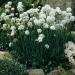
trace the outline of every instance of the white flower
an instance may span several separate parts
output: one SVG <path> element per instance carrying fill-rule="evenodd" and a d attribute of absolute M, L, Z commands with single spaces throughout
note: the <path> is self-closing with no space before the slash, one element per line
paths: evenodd
<path fill-rule="evenodd" d="M 56 12 L 59 14 L 63 13 L 62 12 L 60 8 L 58 7 L 56 7 Z"/>
<path fill-rule="evenodd" d="M 10 42 L 9 45 L 10 48 L 12 46 L 12 42 Z"/>
<path fill-rule="evenodd" d="M 4 18 L 6 15 L 6 13 L 2 13 L 1 16 L 1 18 Z"/>
<path fill-rule="evenodd" d="M 37 7 L 36 9 L 32 8 L 26 12 L 29 14 L 31 15 L 29 16 L 32 16 L 38 13 L 39 9 Z"/>
<path fill-rule="evenodd" d="M 28 27 L 32 27 L 33 26 L 32 22 L 29 22 L 27 23 Z"/>
<path fill-rule="evenodd" d="M 39 25 L 37 26 L 43 25 L 41 24 L 45 23 L 45 19 L 41 18 L 43 19 L 39 19 Z"/>
<path fill-rule="evenodd" d="M 39 25 L 39 20 L 37 19 L 35 19 L 34 22 L 35 25 Z"/>
<path fill-rule="evenodd" d="M 42 32 L 42 29 L 37 29 L 37 32 L 40 33 Z"/>
<path fill-rule="evenodd" d="M 15 13 L 16 16 L 18 16 L 18 13 Z"/>
<path fill-rule="evenodd" d="M 5 9 L 5 12 L 8 13 L 11 11 L 9 9 Z"/>
<path fill-rule="evenodd" d="M 49 28 L 49 25 L 46 23 L 44 23 L 43 26 L 45 28 Z"/>
<path fill-rule="evenodd" d="M 3 29 L 6 29 L 7 25 L 8 24 L 3 24 Z"/>
<path fill-rule="evenodd" d="M 10 5 L 11 7 L 12 3 L 11 0 L 10 2 L 9 0 L 8 5 Z"/>
<path fill-rule="evenodd" d="M 14 13 L 12 13 L 8 16 L 13 17 L 14 17 Z"/>
<path fill-rule="evenodd" d="M 75 65 L 75 57 L 74 59 L 75 53 L 75 44 L 71 41 L 69 41 L 69 42 L 65 44 L 66 47 L 65 52 L 65 56 L 70 60 L 68 61 L 74 65 Z"/>
<path fill-rule="evenodd" d="M 64 17 L 64 19 L 65 23 L 69 23 L 70 21 L 70 17 Z"/>
<path fill-rule="evenodd" d="M 72 13 L 66 13 L 66 17 L 71 17 L 72 15 Z"/>
<path fill-rule="evenodd" d="M 20 26 L 22 24 L 18 22 L 18 23 L 15 24 L 18 26 Z"/>
<path fill-rule="evenodd" d="M 19 23 L 23 20 L 21 18 L 15 18 L 17 23 Z"/>
<path fill-rule="evenodd" d="M 55 30 L 58 29 L 56 30 L 60 29 L 64 29 L 65 28 L 65 24 L 64 26 L 61 22 L 60 24 L 56 24 L 55 26 Z"/>
<path fill-rule="evenodd" d="M 37 9 L 36 7 L 34 10 L 35 13 L 38 13 L 39 11 L 38 7 Z"/>
<path fill-rule="evenodd" d="M 28 16 L 28 13 L 27 12 L 23 12 L 24 16 Z"/>
<path fill-rule="evenodd" d="M 11 22 L 16 22 L 16 18 L 11 18 Z"/>
<path fill-rule="evenodd" d="M 56 30 L 55 26 L 54 25 L 49 28 L 52 30 Z"/>
<path fill-rule="evenodd" d="M 40 34 L 39 37 L 44 38 L 45 38 L 45 35 L 44 34 Z"/>
<path fill-rule="evenodd" d="M 30 20 L 31 21 L 35 20 L 37 18 L 35 17 L 31 17 Z"/>
<path fill-rule="evenodd" d="M 10 20 L 9 15 L 6 15 L 4 18 L 4 20 Z"/>
<path fill-rule="evenodd" d="M 25 18 L 23 17 L 28 16 L 27 12 L 24 12 L 20 14 L 20 18 Z"/>
<path fill-rule="evenodd" d="M 12 7 L 8 4 L 6 4 L 5 7 L 6 9 L 10 9 Z"/>
<path fill-rule="evenodd" d="M 72 10 L 69 6 L 66 10 L 67 12 L 71 12 Z"/>
<path fill-rule="evenodd" d="M 24 7 L 22 2 L 18 2 L 17 8 L 19 12 L 20 12 L 24 11 L 23 7 Z"/>
<path fill-rule="evenodd" d="M 37 37 L 39 38 L 34 41 L 42 42 L 43 41 L 42 37 Z"/>
<path fill-rule="evenodd" d="M 29 35 L 30 34 L 29 30 L 25 30 L 25 35 Z"/>
<path fill-rule="evenodd" d="M 64 26 L 61 22 L 60 25 L 61 27 L 65 27 Z"/>
<path fill-rule="evenodd" d="M 24 17 L 24 13 L 22 13 L 19 15 L 21 19 L 22 18 Z"/>
<path fill-rule="evenodd" d="M 12 30 L 10 35 L 13 36 L 15 35 L 16 31 Z"/>
<path fill-rule="evenodd" d="M 49 16 L 55 16 L 55 11 L 51 11 L 49 14 Z"/>
<path fill-rule="evenodd" d="M 46 18 L 46 15 L 45 14 L 41 12 L 39 15 L 39 18 Z"/>
<path fill-rule="evenodd" d="M 62 15 L 65 16 L 66 16 L 67 12 L 66 11 L 62 11 Z"/>
<path fill-rule="evenodd" d="M 51 16 L 52 17 L 48 16 L 47 15 L 47 20 L 46 18 L 47 23 L 50 23 L 55 21 L 55 17 Z"/>
<path fill-rule="evenodd" d="M 27 16 L 26 15 L 23 19 L 23 22 L 28 22 L 29 21 L 29 17 Z"/>
<path fill-rule="evenodd" d="M 30 5 L 34 8 L 35 5 L 33 4 Z"/>
<path fill-rule="evenodd" d="M 45 12 L 43 13 L 50 14 L 48 13 L 52 10 L 51 9 L 50 5 L 44 5 L 46 6 L 42 7 L 41 12 Z"/>
<path fill-rule="evenodd" d="M 24 12 L 25 13 L 23 13 L 19 15 L 22 20 L 26 22 L 30 19 L 29 18 L 28 14 Z"/>
<path fill-rule="evenodd" d="M 32 20 L 35 20 L 36 18 L 37 17 L 32 17 Z"/>
<path fill-rule="evenodd" d="M 42 42 L 45 37 L 45 35 L 44 34 L 40 34 L 36 40 L 34 41 Z"/>
<path fill-rule="evenodd" d="M 49 49 L 49 44 L 45 44 L 45 48 Z"/>
<path fill-rule="evenodd" d="M 14 11 L 15 9 L 16 8 L 11 8 L 11 11 Z"/>
<path fill-rule="evenodd" d="M 70 21 L 75 21 L 75 17 L 73 16 L 71 16 L 70 19 Z"/>
<path fill-rule="evenodd" d="M 25 26 L 24 25 L 20 25 L 18 28 L 18 30 L 24 30 Z"/>
<path fill-rule="evenodd" d="M 15 26 L 11 26 L 10 30 L 11 29 L 13 31 L 17 30 L 16 29 L 16 27 Z"/>
<path fill-rule="evenodd" d="M 66 20 L 63 20 L 60 22 L 64 25 L 67 23 Z"/>

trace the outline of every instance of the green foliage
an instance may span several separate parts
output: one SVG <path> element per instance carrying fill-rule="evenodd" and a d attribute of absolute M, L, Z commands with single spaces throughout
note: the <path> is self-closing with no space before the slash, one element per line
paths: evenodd
<path fill-rule="evenodd" d="M 45 40 L 44 39 L 42 43 L 40 43 L 35 41 L 34 38 L 35 40 L 37 36 L 37 32 L 35 30 L 36 30 L 35 28 L 34 32 L 31 30 L 30 29 L 31 34 L 28 36 L 24 36 L 23 32 L 22 34 L 21 31 L 17 33 L 21 36 L 16 37 L 18 36 L 16 36 L 14 37 L 18 39 L 19 40 L 15 43 L 14 44 L 11 49 L 12 52 L 15 57 L 20 63 L 25 64 L 26 62 L 27 68 L 32 68 L 30 67 L 35 68 L 43 68 L 45 72 L 49 72 L 55 68 L 56 67 L 60 65 L 61 66 L 65 68 L 65 69 L 69 69 L 70 67 L 69 63 L 67 58 L 65 58 L 64 49 L 64 44 L 69 41 L 71 41 L 71 39 L 69 35 L 66 35 L 69 33 L 65 31 L 59 31 L 61 30 L 57 31 L 51 31 L 49 28 L 49 30 L 47 29 L 46 31 L 46 29 L 42 32 L 44 33 L 46 37 Z M 49 44 L 50 48 L 49 46 L 49 49 L 45 48 L 44 44 L 45 46 L 45 44 Z"/>
<path fill-rule="evenodd" d="M 26 10 L 32 7 L 31 3 L 32 4 L 34 4 L 36 6 L 43 5 L 43 1 L 41 0 L 0 0 L 0 6 L 2 6 L 8 2 L 8 1 L 12 1 L 15 6 L 19 1 L 24 2 L 22 3 L 26 6 L 25 7 Z"/>
<path fill-rule="evenodd" d="M 1 29 L 0 30 L 0 51 L 4 51 L 9 49 L 9 44 L 8 46 L 9 42 L 6 32 Z"/>
<path fill-rule="evenodd" d="M 0 61 L 0 75 L 28 75 L 28 73 L 26 72 L 24 67 L 22 67 L 24 66 L 19 63 L 14 61 L 1 60 Z"/>
<path fill-rule="evenodd" d="M 73 75 L 66 72 L 62 72 L 58 75 Z"/>

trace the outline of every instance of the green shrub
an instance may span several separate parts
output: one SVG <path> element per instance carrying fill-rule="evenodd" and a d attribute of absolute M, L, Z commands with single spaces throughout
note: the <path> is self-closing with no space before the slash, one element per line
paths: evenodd
<path fill-rule="evenodd" d="M 67 58 L 65 58 L 64 49 L 64 42 L 65 44 L 68 40 L 72 40 L 71 39 L 67 34 L 67 32 L 61 31 L 56 31 L 58 32 L 54 31 L 51 31 L 47 29 L 47 31 L 46 29 L 43 33 L 46 35 L 46 40 L 43 41 L 45 42 L 39 43 L 35 42 L 34 39 L 37 35 L 35 30 L 32 34 L 29 34 L 31 35 L 25 37 L 25 36 L 22 35 L 24 34 L 19 33 L 20 35 L 18 38 L 17 36 L 18 40 L 16 43 L 15 42 L 11 49 L 12 52 L 14 57 L 20 62 L 20 63 L 25 64 L 27 60 L 27 68 L 31 67 L 34 68 L 41 68 L 45 69 L 44 68 L 46 69 L 44 70 L 48 72 L 52 70 L 59 65 L 65 68 L 65 69 L 69 69 L 70 67 L 69 63 Z M 50 47 L 48 48 L 50 49 L 46 49 L 44 46 L 45 43 L 48 43 Z"/>
<path fill-rule="evenodd" d="M 14 61 L 1 60 L 0 61 L 0 75 L 28 75 L 28 73 L 26 72 L 24 67 L 22 67 L 24 66 L 19 63 Z"/>

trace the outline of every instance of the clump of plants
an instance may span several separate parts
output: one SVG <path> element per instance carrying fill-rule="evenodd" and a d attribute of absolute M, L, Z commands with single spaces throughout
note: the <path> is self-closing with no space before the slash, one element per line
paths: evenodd
<path fill-rule="evenodd" d="M 28 75 L 28 73 L 26 71 L 25 67 L 21 64 L 15 61 L 2 60 L 0 60 L 0 74 L 3 75 Z"/>
<path fill-rule="evenodd" d="M 7 38 L 9 40 L 9 44 L 10 52 L 12 52 L 14 56 L 17 60 L 18 61 L 23 64 L 27 65 L 27 68 L 43 68 L 45 72 L 48 72 L 52 70 L 59 65 L 60 65 L 65 68 L 68 69 L 69 65 L 68 59 L 65 57 L 64 50 L 64 45 L 67 41 L 71 40 L 71 36 L 70 38 L 68 34 L 69 32 L 68 27 L 70 26 L 71 22 L 73 22 L 75 19 L 71 12 L 72 10 L 71 8 L 67 8 L 67 9 L 63 11 L 58 7 L 54 8 L 50 7 L 50 5 L 44 5 L 46 6 L 36 8 L 34 7 L 26 11 L 24 10 L 24 6 L 22 2 L 18 2 L 17 7 L 14 7 L 12 3 L 13 2 L 7 2 L 9 3 L 5 4 L 5 12 L 2 13 L 0 17 L 1 25 L 0 29 L 1 29 L 6 32 Z"/>

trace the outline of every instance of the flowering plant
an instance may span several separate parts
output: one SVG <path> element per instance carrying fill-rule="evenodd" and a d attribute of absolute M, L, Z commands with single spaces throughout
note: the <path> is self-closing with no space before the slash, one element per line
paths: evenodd
<path fill-rule="evenodd" d="M 27 66 L 33 66 L 35 69 L 35 65 L 38 69 L 39 68 L 43 66 L 41 65 L 46 65 L 42 67 L 44 67 L 48 68 L 46 67 L 47 63 L 50 67 L 50 65 L 55 66 L 60 64 L 60 62 L 59 61 L 61 61 L 64 53 L 63 48 L 63 44 L 68 40 L 67 37 L 67 33 L 68 27 L 67 27 L 70 23 L 71 22 L 75 20 L 75 19 L 74 15 L 73 17 L 71 11 L 73 10 L 70 7 L 65 10 L 67 11 L 62 11 L 59 7 L 53 8 L 49 6 L 51 5 L 46 5 L 42 7 L 39 6 L 38 8 L 34 8 L 34 7 L 26 11 L 24 10 L 24 6 L 22 2 L 18 2 L 16 9 L 12 4 L 12 2 L 8 2 L 5 6 L 5 12 L 1 14 L 0 18 L 1 28 L 4 31 L 6 31 L 6 33 L 10 42 L 9 41 L 9 46 L 11 49 L 12 50 L 16 51 L 16 52 L 15 56 L 16 54 L 18 57 L 18 61 L 19 59 L 21 63 L 33 63 Z M 17 11 L 14 10 L 17 9 Z M 58 63 L 53 63 L 56 62 Z M 62 37 L 63 36 L 65 37 Z M 61 50 L 63 51 L 60 51 Z M 59 60 L 58 59 L 59 57 Z"/>
<path fill-rule="evenodd" d="M 66 43 L 66 47 L 65 52 L 66 57 L 68 58 L 70 63 L 73 65 L 75 65 L 75 57 L 74 59 L 75 55 L 75 45 L 72 41 L 68 41 L 70 42 Z"/>

